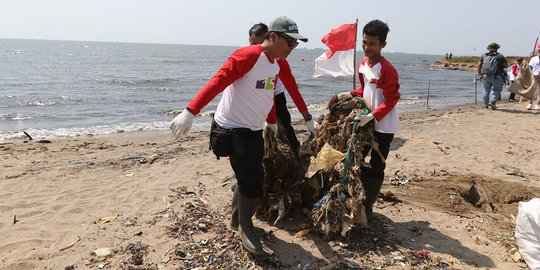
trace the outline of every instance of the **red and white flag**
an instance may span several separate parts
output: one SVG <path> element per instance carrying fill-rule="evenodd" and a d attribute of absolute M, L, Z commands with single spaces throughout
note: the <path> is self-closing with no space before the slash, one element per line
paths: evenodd
<path fill-rule="evenodd" d="M 346 76 L 354 74 L 355 69 L 354 66 L 354 56 L 356 43 L 357 24 L 345 24 L 333 29 L 320 40 L 327 45 L 330 50 L 325 52 L 315 60 L 315 71 L 313 77 L 326 76 L 326 75 L 335 77 L 342 76 Z"/>

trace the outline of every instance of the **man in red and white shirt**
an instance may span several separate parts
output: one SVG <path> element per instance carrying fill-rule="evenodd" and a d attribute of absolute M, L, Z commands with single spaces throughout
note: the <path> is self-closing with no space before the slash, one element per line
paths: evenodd
<path fill-rule="evenodd" d="M 287 137 L 294 152 L 298 155 L 299 153 L 300 143 L 296 137 L 294 129 L 291 123 L 291 117 L 287 107 L 285 94 L 284 91 L 287 90 L 304 119 L 306 125 L 310 133 L 315 135 L 316 132 L 313 119 L 299 90 L 295 79 L 293 75 L 289 64 L 287 60 L 283 58 L 277 59 L 280 70 L 275 90 L 275 98 L 276 116 L 282 123 L 286 131 Z M 251 45 L 261 44 L 268 31 L 268 27 L 262 23 L 258 23 L 251 27 L 248 33 L 249 35 L 249 41 Z"/>
<path fill-rule="evenodd" d="M 375 138 L 379 145 L 379 151 L 382 157 L 376 153 L 371 153 L 370 163 L 371 168 L 362 165 L 361 172 L 361 179 L 366 193 L 366 197 L 364 203 L 368 217 L 371 219 L 374 204 L 381 188 L 384 178 L 384 172 L 386 165 L 385 161 L 389 154 L 390 146 L 395 134 L 400 129 L 400 124 L 398 112 L 396 106 L 400 98 L 399 85 L 399 78 L 396 69 L 381 54 L 382 49 L 387 45 L 386 40 L 389 29 L 386 23 L 379 20 L 373 20 L 364 26 L 363 30 L 362 45 L 366 58 L 362 60 L 358 67 L 358 71 L 360 82 L 360 87 L 350 92 L 342 93 L 333 97 L 330 102 L 330 106 L 335 101 L 351 95 L 359 96 L 363 98 L 371 104 L 371 113 L 362 117 L 359 121 L 359 125 L 363 126 L 372 120 L 375 120 Z M 372 150 L 370 146 L 366 146 L 363 151 L 364 158 Z"/>
<path fill-rule="evenodd" d="M 279 72 L 279 67 L 275 58 L 286 58 L 298 44 L 298 39 L 307 43 L 307 38 L 299 34 L 297 24 L 287 17 L 279 17 L 270 23 L 270 28 L 265 40 L 261 45 L 247 46 L 236 51 L 229 57 L 225 63 L 181 113 L 171 121 L 170 127 L 176 139 L 190 131 L 194 116 L 205 106 L 220 93 L 224 92 L 215 113 L 212 128 L 226 130 L 227 142 L 230 146 L 229 160 L 236 176 L 238 185 L 233 196 L 233 208 L 237 208 L 237 219 L 238 229 L 244 248 L 251 253 L 258 254 L 262 252 L 262 246 L 255 231 L 252 221 L 252 217 L 255 212 L 258 198 L 262 193 L 263 171 L 262 163 L 264 148 L 262 130 L 265 125 L 273 130 L 277 135 L 277 129 L 274 102 L 275 83 Z"/>

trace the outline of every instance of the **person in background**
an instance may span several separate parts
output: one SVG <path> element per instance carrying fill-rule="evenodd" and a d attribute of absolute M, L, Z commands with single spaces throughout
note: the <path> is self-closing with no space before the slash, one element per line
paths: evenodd
<path fill-rule="evenodd" d="M 361 167 L 361 180 L 363 184 L 366 195 L 364 202 L 368 219 L 371 219 L 373 212 L 373 206 L 376 201 L 384 179 L 384 171 L 386 167 L 385 161 L 388 156 L 391 142 L 393 141 L 394 135 L 400 128 L 400 123 L 398 111 L 396 106 L 400 98 L 399 87 L 400 89 L 399 79 L 397 71 L 388 60 L 381 55 L 381 51 L 387 44 L 386 40 L 389 30 L 388 25 L 380 20 L 372 20 L 363 27 L 362 47 L 366 57 L 361 62 L 358 67 L 358 71 L 360 82 L 360 87 L 350 92 L 341 93 L 332 97 L 329 103 L 329 108 L 331 108 L 333 103 L 346 97 L 357 96 L 364 98 L 371 106 L 372 112 L 362 117 L 359 121 L 359 125 L 362 126 L 375 119 L 375 139 L 379 146 L 380 155 L 372 151 L 371 146 L 365 146 L 362 152 L 365 158 L 371 150 L 371 157 L 369 163 L 371 168 L 364 166 Z"/>
<path fill-rule="evenodd" d="M 521 66 L 523 62 L 523 57 L 522 59 L 521 57 L 517 59 L 517 63 L 515 63 L 511 66 L 511 70 L 508 73 L 510 84 L 511 85 L 516 79 L 519 74 L 520 70 L 520 66 Z M 510 93 L 509 100 L 509 102 L 515 102 L 515 93 Z"/>
<path fill-rule="evenodd" d="M 298 27 L 294 21 L 286 17 L 278 17 L 270 23 L 270 28 L 263 43 L 259 45 L 248 46 L 239 49 L 232 53 L 220 69 L 178 116 L 173 119 L 170 125 L 171 130 L 176 139 L 187 133 L 191 128 L 195 115 L 220 93 L 224 92 L 214 115 L 211 131 L 218 129 L 226 136 L 230 163 L 238 182 L 232 200 L 232 206 L 237 208 L 237 218 L 238 230 L 244 249 L 253 254 L 261 254 L 262 246 L 256 233 L 252 220 L 257 204 L 257 199 L 262 195 L 263 175 L 263 167 L 262 163 L 264 148 L 262 130 L 265 126 L 271 129 L 277 135 L 277 128 L 274 104 L 274 86 L 280 69 L 275 58 L 286 58 L 298 44 L 297 39 L 307 43 L 307 38 L 299 34 Z M 222 148 L 216 144 L 212 149 L 217 148 Z"/>
<path fill-rule="evenodd" d="M 298 86 L 292 72 L 289 64 L 287 60 L 283 58 L 279 58 L 277 61 L 280 68 L 280 71 L 276 85 L 276 91 L 275 102 L 277 118 L 281 121 L 286 131 L 287 137 L 294 152 L 298 157 L 299 153 L 300 143 L 297 138 L 293 127 L 291 123 L 291 117 L 287 107 L 286 99 L 284 89 L 288 92 L 302 116 L 308 129 L 311 134 L 315 135 L 316 131 L 314 121 L 306 106 L 304 99 L 299 91 Z M 269 28 L 264 23 L 259 23 L 252 26 L 252 27 L 249 31 L 249 41 L 251 45 L 261 44 Z"/>
<path fill-rule="evenodd" d="M 505 74 L 504 70 L 508 67 L 508 63 L 505 57 L 496 51 L 500 48 L 500 45 L 496 43 L 492 43 L 487 46 L 488 52 L 484 54 L 480 57 L 480 61 L 478 65 L 477 71 L 480 78 L 483 82 L 484 89 L 483 92 L 483 108 L 497 109 L 496 104 L 497 100 L 499 100 L 503 86 L 505 82 Z M 493 90 L 493 94 L 490 100 L 490 94 Z"/>
<path fill-rule="evenodd" d="M 540 56 L 540 43 L 536 48 L 536 56 L 532 57 L 529 63 L 535 82 L 535 88 L 536 88 L 534 96 L 536 97 L 536 104 L 534 107 L 535 110 L 540 110 Z M 530 111 L 533 107 L 533 101 L 535 100 L 530 100 L 529 103 L 526 108 Z"/>

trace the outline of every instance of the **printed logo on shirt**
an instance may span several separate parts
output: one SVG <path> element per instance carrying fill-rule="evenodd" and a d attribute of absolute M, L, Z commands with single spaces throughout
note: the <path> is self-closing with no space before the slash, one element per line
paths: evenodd
<path fill-rule="evenodd" d="M 257 80 L 256 83 L 256 89 L 274 90 L 274 87 L 275 77 L 269 77 L 265 80 Z"/>

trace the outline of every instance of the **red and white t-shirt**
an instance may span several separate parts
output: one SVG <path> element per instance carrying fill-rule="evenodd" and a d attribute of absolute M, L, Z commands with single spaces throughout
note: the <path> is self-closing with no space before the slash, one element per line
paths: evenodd
<path fill-rule="evenodd" d="M 263 129 L 265 121 L 272 123 L 276 122 L 274 99 L 275 82 L 279 71 L 279 67 L 276 61 L 270 58 L 265 54 L 260 45 L 254 45 L 242 48 L 234 52 L 216 74 L 212 77 L 208 83 L 186 107 L 193 113 L 196 114 L 216 96 L 223 91 L 223 95 L 218 105 L 214 118 L 219 125 L 224 128 L 248 128 L 255 131 Z"/>
<path fill-rule="evenodd" d="M 400 124 L 398 112 L 396 106 L 400 98 L 398 78 L 398 74 L 395 68 L 384 58 L 374 65 L 370 66 L 366 57 L 358 66 L 358 70 L 360 82 L 360 87 L 351 93 L 362 97 L 371 104 L 372 114 L 376 120 L 375 127 L 375 131 L 382 133 L 395 133 L 399 130 Z"/>
<path fill-rule="evenodd" d="M 520 71 L 519 64 L 516 63 L 512 65 L 511 70 L 512 71 L 508 72 L 510 82 L 511 81 L 515 81 Z"/>
<path fill-rule="evenodd" d="M 287 90 L 289 94 L 293 100 L 298 109 L 301 113 L 307 111 L 307 107 L 303 98 L 299 91 L 298 86 L 295 79 L 293 75 L 289 64 L 286 59 L 277 58 L 277 61 L 280 68 L 280 71 L 278 76 L 278 80 L 276 84 L 276 90 L 275 88 L 276 95 L 280 94 Z"/>

